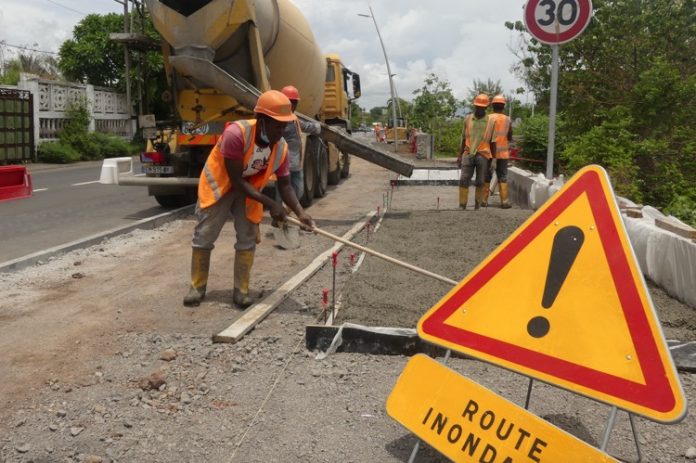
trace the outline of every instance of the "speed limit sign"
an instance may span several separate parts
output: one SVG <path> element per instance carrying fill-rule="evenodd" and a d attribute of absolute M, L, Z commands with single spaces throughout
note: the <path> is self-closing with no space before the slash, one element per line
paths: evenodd
<path fill-rule="evenodd" d="M 592 5 L 591 0 L 528 0 L 524 13 L 525 24 L 530 34 L 540 42 L 551 45 L 563 44 L 573 39 L 583 32 L 589 23 L 592 15 Z"/>

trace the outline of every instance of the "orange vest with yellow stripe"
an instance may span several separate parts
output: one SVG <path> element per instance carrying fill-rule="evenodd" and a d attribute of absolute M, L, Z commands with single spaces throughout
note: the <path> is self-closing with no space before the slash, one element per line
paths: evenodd
<path fill-rule="evenodd" d="M 491 160 L 492 156 L 490 147 L 490 143 L 492 140 L 493 128 L 494 124 L 489 115 L 485 117 L 486 126 L 482 140 L 479 142 L 478 146 L 473 148 L 470 146 L 471 142 L 471 134 L 473 129 L 474 117 L 474 113 L 467 115 L 464 121 L 464 128 L 465 146 L 468 150 L 468 154 L 480 154 L 486 158 Z"/>
<path fill-rule="evenodd" d="M 508 135 L 511 124 L 511 120 L 507 115 L 500 113 L 493 113 L 489 116 L 494 120 L 493 136 L 493 140 L 496 144 L 496 158 L 501 159 L 509 159 L 509 144 Z"/>
<path fill-rule="evenodd" d="M 198 195 L 200 207 L 205 208 L 212 206 L 233 188 L 225 164 L 225 159 L 220 152 L 220 148 L 224 135 L 222 136 L 211 152 L 201 173 L 198 189 Z M 248 182 L 256 189 L 260 191 L 264 188 L 272 174 L 282 165 L 286 158 L 288 150 L 286 141 L 282 138 L 273 146 L 266 170 L 243 179 Z M 244 154 L 243 163 L 246 170 L 255 149 L 256 119 L 251 120 L 242 120 L 233 122 L 241 127 L 244 144 Z M 259 202 L 246 197 L 246 216 L 253 223 L 259 224 L 263 215 L 263 205 Z"/>

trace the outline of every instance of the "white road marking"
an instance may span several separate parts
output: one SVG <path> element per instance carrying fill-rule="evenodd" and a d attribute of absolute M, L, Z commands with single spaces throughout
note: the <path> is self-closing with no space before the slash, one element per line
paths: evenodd
<path fill-rule="evenodd" d="M 39 189 L 33 189 L 32 192 L 39 192 L 49 190 L 46 188 L 43 188 Z"/>
<path fill-rule="evenodd" d="M 90 184 L 99 183 L 99 180 L 94 180 L 96 181 L 91 181 L 79 183 L 73 184 L 70 186 L 79 186 L 86 185 Z"/>

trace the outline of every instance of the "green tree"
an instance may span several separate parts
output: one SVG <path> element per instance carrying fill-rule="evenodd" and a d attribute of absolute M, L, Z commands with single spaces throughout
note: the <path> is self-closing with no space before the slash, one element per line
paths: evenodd
<path fill-rule="evenodd" d="M 586 31 L 577 38 L 560 48 L 558 108 L 567 115 L 562 135 L 567 141 L 565 152 L 559 150 L 560 169 L 569 174 L 585 163 L 597 162 L 611 170 L 616 189 L 636 200 L 670 210 L 689 220 L 689 208 L 696 208 L 696 191 L 693 180 L 696 176 L 696 147 L 693 140 L 696 129 L 696 28 L 696 0 L 595 0 L 593 17 Z M 521 45 L 517 53 L 519 61 L 514 69 L 535 96 L 537 110 L 548 111 L 551 53 L 550 47 L 539 43 L 527 34 L 522 24 L 507 22 L 506 27 L 520 32 Z"/>
<path fill-rule="evenodd" d="M 59 52 L 59 65 L 63 73 L 68 80 L 90 83 L 94 85 L 114 87 L 120 86 L 125 70 L 123 46 L 111 40 L 109 34 L 123 31 L 123 15 L 112 13 L 104 15 L 90 14 L 83 19 L 73 28 L 73 38 L 66 40 L 61 46 Z"/>
<path fill-rule="evenodd" d="M 106 86 L 125 91 L 126 85 L 124 52 L 123 45 L 110 39 L 110 33 L 123 32 L 123 14 L 110 13 L 105 15 L 89 14 L 73 28 L 73 37 L 62 44 L 59 53 L 58 65 L 66 79 L 101 86 Z M 143 89 L 144 113 L 155 113 L 159 119 L 170 117 L 170 108 L 159 97 L 168 87 L 164 71 L 163 59 L 159 51 L 141 50 L 130 49 L 132 97 L 137 98 L 136 88 L 139 81 Z M 132 13 L 133 27 L 132 31 L 140 33 L 149 38 L 156 44 L 160 39 L 148 15 L 141 9 Z"/>
<path fill-rule="evenodd" d="M 380 122 L 384 124 L 387 118 L 387 107 L 380 106 L 374 107 L 370 109 L 369 113 L 371 118 L 373 122 Z"/>
<path fill-rule="evenodd" d="M 21 53 L 15 58 L 6 63 L 3 72 L 0 76 L 0 83 L 7 85 L 16 85 L 19 81 L 21 73 L 26 73 L 33 74 L 46 79 L 60 79 L 60 73 L 57 66 L 57 60 L 48 54 L 33 53 Z"/>
<path fill-rule="evenodd" d="M 455 156 L 458 148 L 461 125 L 453 120 L 457 105 L 457 101 L 452 92 L 449 82 L 432 73 L 425 77 L 424 85 L 412 93 L 416 96 L 413 102 L 412 119 L 412 125 L 419 128 L 425 132 L 433 135 L 435 139 L 435 150 L 441 152 L 448 152 Z"/>
<path fill-rule="evenodd" d="M 469 104 L 469 105 L 473 104 L 473 101 L 476 96 L 481 93 L 487 94 L 491 98 L 498 94 L 503 94 L 503 90 L 499 80 L 488 79 L 485 81 L 475 79 L 472 86 L 468 93 L 468 98 L 465 103 Z"/>

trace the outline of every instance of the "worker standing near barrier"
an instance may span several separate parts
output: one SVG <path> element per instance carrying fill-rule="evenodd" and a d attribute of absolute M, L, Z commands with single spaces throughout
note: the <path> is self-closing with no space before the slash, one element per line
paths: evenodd
<path fill-rule="evenodd" d="M 288 145 L 288 149 L 290 176 L 291 184 L 298 199 L 302 198 L 304 190 L 304 179 L 302 165 L 302 144 L 301 133 L 303 132 L 312 135 L 319 135 L 321 131 L 320 123 L 307 121 L 296 118 L 293 124 L 288 123 L 283 131 L 283 137 Z M 291 84 L 282 88 L 281 92 L 288 97 L 291 103 L 292 111 L 294 113 L 300 100 L 300 95 L 298 89 Z"/>
<path fill-rule="evenodd" d="M 257 242 L 258 228 L 263 215 L 263 206 L 269 207 L 272 219 L 283 221 L 287 214 L 284 205 L 261 193 L 271 174 L 276 173 L 278 189 L 283 200 L 306 226 L 313 226 L 312 218 L 304 212 L 291 186 L 287 143 L 281 136 L 286 124 L 294 122 L 296 117 L 293 113 L 289 99 L 279 91 L 272 90 L 263 93 L 259 98 L 255 107 L 256 119 L 240 120 L 228 125 L 220 139 L 209 155 L 200 177 L 198 189 L 198 201 L 195 212 L 197 222 L 194 229 L 192 241 L 191 286 L 182 303 L 187 306 L 198 306 L 205 295 L 209 271 L 211 252 L 223 226 L 231 213 L 233 217 L 236 235 L 234 269 L 234 283 L 233 302 L 243 309 L 254 303 L 249 294 L 250 274 Z"/>
<path fill-rule="evenodd" d="M 475 211 L 480 208 L 484 200 L 484 181 L 490 166 L 492 155 L 495 149 L 495 144 L 492 140 L 493 128 L 493 121 L 485 114 L 489 104 L 489 97 L 485 94 L 480 94 L 474 98 L 474 113 L 465 116 L 461 143 L 457 159 L 457 166 L 461 168 L 461 174 L 459 184 L 459 204 L 461 209 L 466 209 L 468 197 L 468 191 L 472 176 L 475 171 L 475 178 L 474 183 L 476 187 L 475 198 Z"/>
<path fill-rule="evenodd" d="M 494 142 L 492 154 L 495 160 L 495 170 L 499 186 L 501 204 L 501 208 L 506 209 L 511 207 L 509 200 L 509 194 L 507 180 L 507 171 L 510 153 L 509 149 L 512 138 L 512 130 L 511 119 L 503 113 L 506 102 L 504 96 L 499 94 L 492 99 L 493 113 L 488 116 L 493 122 L 493 131 L 492 138 Z M 483 205 L 487 206 L 488 199 L 493 171 L 490 167 L 487 172 L 484 188 L 484 196 Z"/>

